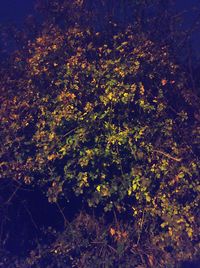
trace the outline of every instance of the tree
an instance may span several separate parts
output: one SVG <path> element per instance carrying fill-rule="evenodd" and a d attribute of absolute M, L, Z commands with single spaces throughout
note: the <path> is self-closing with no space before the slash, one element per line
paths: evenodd
<path fill-rule="evenodd" d="M 85 208 L 93 207 L 104 213 L 115 211 L 120 215 L 134 218 L 134 229 L 137 234 L 147 236 L 153 245 L 157 245 L 162 252 L 166 252 L 166 248 L 171 247 L 171 256 L 176 256 L 177 260 L 192 256 L 196 250 L 199 231 L 198 212 L 199 190 L 199 122 L 195 115 L 199 114 L 198 97 L 187 88 L 188 81 L 181 67 L 177 63 L 171 49 L 159 42 L 153 41 L 145 33 L 137 32 L 133 26 L 126 27 L 125 31 L 119 31 L 114 23 L 110 23 L 114 29 L 106 36 L 89 26 L 71 25 L 64 29 L 55 24 L 45 25 L 39 36 L 27 45 L 26 52 L 20 51 L 13 56 L 13 67 L 10 73 L 2 72 L 2 104 L 0 112 L 2 120 L 1 135 L 4 145 L 1 150 L 1 158 L 2 178 L 10 178 L 30 184 L 37 184 L 45 190 L 50 202 L 57 202 L 61 197 L 70 201 L 72 195 L 80 196 Z M 190 247 L 185 247 L 186 241 Z"/>

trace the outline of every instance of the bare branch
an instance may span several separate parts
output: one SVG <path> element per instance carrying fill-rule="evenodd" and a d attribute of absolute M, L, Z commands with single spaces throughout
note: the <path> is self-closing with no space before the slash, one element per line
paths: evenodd
<path fill-rule="evenodd" d="M 169 154 L 159 150 L 154 150 L 152 151 L 163 155 L 166 156 L 166 157 L 178 162 L 181 162 L 182 160 L 182 158 L 178 158 L 174 157 Z"/>

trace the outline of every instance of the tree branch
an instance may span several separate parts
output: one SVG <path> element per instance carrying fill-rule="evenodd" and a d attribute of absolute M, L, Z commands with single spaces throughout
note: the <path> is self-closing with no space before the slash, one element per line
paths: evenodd
<path fill-rule="evenodd" d="M 182 158 L 178 158 L 174 157 L 169 154 L 159 150 L 154 150 L 152 151 L 163 155 L 166 156 L 166 157 L 178 162 L 182 161 Z"/>

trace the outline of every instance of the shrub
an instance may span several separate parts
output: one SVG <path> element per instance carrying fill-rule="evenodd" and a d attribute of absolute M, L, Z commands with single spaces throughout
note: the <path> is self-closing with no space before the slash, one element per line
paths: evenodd
<path fill-rule="evenodd" d="M 83 29 L 78 26 L 69 27 L 66 31 L 51 25 L 46 27 L 38 38 L 33 42 L 29 42 L 26 54 L 17 51 L 14 60 L 13 73 L 3 72 L 1 116 L 2 120 L 1 135 L 4 145 L 1 151 L 2 161 L 1 165 L 3 178 L 21 179 L 26 183 L 38 184 L 45 189 L 50 202 L 56 202 L 60 198 L 66 198 L 69 202 L 74 194 L 81 197 L 85 206 L 95 208 L 103 213 L 115 210 L 135 219 L 135 232 L 150 232 L 150 241 L 164 252 L 167 248 L 179 259 L 196 253 L 198 247 L 199 225 L 198 209 L 199 197 L 199 149 L 200 127 L 196 114 L 199 114 L 198 99 L 187 87 L 187 77 L 176 62 L 171 50 L 166 46 L 152 41 L 143 34 L 139 34 L 129 27 L 125 31 L 112 34 L 107 38 L 100 33 L 89 28 Z M 195 247 L 192 251 L 185 246 L 186 241 Z M 20 74 L 20 79 L 16 79 L 15 74 Z M 13 87 L 18 91 L 13 95 Z M 146 227 L 143 231 L 144 222 Z"/>

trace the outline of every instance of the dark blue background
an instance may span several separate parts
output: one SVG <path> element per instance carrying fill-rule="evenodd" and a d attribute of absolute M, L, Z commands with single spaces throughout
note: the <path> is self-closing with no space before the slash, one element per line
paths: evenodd
<path fill-rule="evenodd" d="M 18 24 L 19 25 L 23 22 L 26 16 L 34 12 L 34 5 L 36 1 L 34 0 L 1 0 L 0 3 L 0 23 L 4 23 L 13 22 Z M 194 6 L 200 6 L 200 1 L 198 0 L 175 0 L 175 8 L 178 10 L 188 9 L 189 10 Z M 187 15 L 187 23 L 189 23 L 194 19 L 193 12 L 189 12 L 191 13 Z"/>
<path fill-rule="evenodd" d="M 1 0 L 0 5 L 0 23 L 4 23 L 13 22 L 17 23 L 19 25 L 23 22 L 26 16 L 34 12 L 34 8 L 33 8 L 36 1 L 34 0 Z M 187 10 L 191 9 L 191 7 L 195 5 L 199 5 L 200 0 L 175 0 L 175 8 L 178 10 L 189 9 Z M 189 15 L 187 19 L 188 23 L 193 19 L 193 16 L 192 11 Z"/>
<path fill-rule="evenodd" d="M 1 0 L 0 3 L 0 23 L 6 24 L 9 23 L 15 23 L 19 25 L 23 22 L 26 16 L 33 13 L 34 11 L 34 6 L 35 0 Z"/>
<path fill-rule="evenodd" d="M 12 23 L 20 27 L 23 23 L 24 22 L 27 15 L 34 14 L 34 5 L 36 1 L 37 0 L 1 0 L 0 3 L 0 24 L 6 25 Z M 197 11 L 192 11 L 192 7 L 195 6 L 199 6 L 200 9 L 200 0 L 175 0 L 175 8 L 178 12 L 185 9 L 188 11 L 185 15 L 185 22 L 183 27 L 187 28 L 191 28 L 190 27 L 196 18 L 198 13 Z M 197 55 L 199 54 L 200 56 L 200 25 L 199 28 L 199 32 L 198 30 L 193 34 L 192 43 L 193 47 L 195 50 Z"/>

